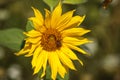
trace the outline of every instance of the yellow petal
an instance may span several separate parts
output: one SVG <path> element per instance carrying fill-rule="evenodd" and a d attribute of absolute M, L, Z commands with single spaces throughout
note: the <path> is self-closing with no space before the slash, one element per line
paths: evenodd
<path fill-rule="evenodd" d="M 78 26 L 84 21 L 85 17 L 85 15 L 81 17 L 80 15 L 79 17 L 78 20 L 79 18 L 79 22 Z M 76 18 L 76 20 L 77 20 L 77 19 Z"/>
<path fill-rule="evenodd" d="M 67 12 L 60 17 L 59 20 L 55 26 L 58 26 L 56 27 L 59 31 L 60 30 L 66 26 L 70 21 L 72 18 L 73 14 L 75 10 L 74 10 Z"/>
<path fill-rule="evenodd" d="M 25 54 L 29 52 L 31 47 L 32 46 L 28 43 L 25 43 L 25 45 L 23 49 L 22 49 L 17 53 L 16 54 L 17 56 Z"/>
<path fill-rule="evenodd" d="M 45 51 L 46 54 L 44 54 L 44 58 L 43 67 L 43 72 L 41 76 L 42 78 L 45 74 L 47 63 L 48 57 L 48 53 Z"/>
<path fill-rule="evenodd" d="M 51 25 L 51 27 L 55 28 L 56 26 L 57 21 L 59 20 L 62 13 L 61 2 L 57 5 L 57 6 L 52 13 L 51 20 L 52 27 Z"/>
<path fill-rule="evenodd" d="M 40 30 L 40 29 L 43 25 L 44 22 L 43 17 L 40 11 L 37 9 L 33 7 L 32 8 L 34 12 L 35 16 L 36 17 L 30 17 L 29 20 L 31 20 L 33 23 L 34 27 L 36 30 Z"/>
<path fill-rule="evenodd" d="M 63 79 L 64 77 L 67 72 L 63 65 L 61 63 L 58 57 L 58 55 L 56 55 L 55 59 L 57 63 L 58 67 L 58 72 Z M 55 52 L 59 54 L 59 51 L 57 51 Z"/>
<path fill-rule="evenodd" d="M 25 57 L 29 57 L 33 55 L 31 52 L 31 54 L 29 53 L 25 55 Z"/>
<path fill-rule="evenodd" d="M 83 65 L 83 62 L 80 60 L 78 58 L 73 51 L 63 44 L 63 47 L 61 49 L 62 52 L 71 59 L 74 60 L 78 60 L 81 65 Z"/>
<path fill-rule="evenodd" d="M 59 68 L 58 66 L 58 72 L 62 78 L 64 78 L 66 73 L 67 73 L 66 69 L 64 67 L 61 63 L 58 63 Z"/>
<path fill-rule="evenodd" d="M 32 56 L 34 51 L 36 48 L 36 46 L 37 48 L 39 44 L 32 44 L 31 48 L 28 54 L 25 55 L 25 57 L 27 57 Z"/>
<path fill-rule="evenodd" d="M 58 57 L 56 52 L 49 52 L 49 59 L 48 57 L 49 61 L 48 59 L 50 65 L 52 74 L 51 73 L 51 78 L 54 80 L 56 79 L 57 73 L 58 62 L 56 61 Z"/>
<path fill-rule="evenodd" d="M 68 58 L 70 57 L 68 57 L 61 51 L 60 51 L 56 54 L 58 54 L 58 56 L 62 63 L 71 69 L 76 70 L 73 64 L 73 62 Z"/>
<path fill-rule="evenodd" d="M 26 50 L 22 49 L 17 53 L 14 54 L 18 56 L 21 55 L 23 55 L 29 52 L 31 50 L 29 49 Z"/>
<path fill-rule="evenodd" d="M 31 64 L 32 62 L 32 68 L 36 66 L 37 61 L 38 57 L 42 50 L 42 47 L 39 46 L 39 48 L 38 46 L 34 52 L 32 60 Z"/>
<path fill-rule="evenodd" d="M 40 31 L 40 29 L 43 25 L 43 23 L 40 23 L 39 19 L 35 17 L 32 17 L 28 19 L 31 20 L 33 23 L 35 29 Z"/>
<path fill-rule="evenodd" d="M 78 59 L 76 55 L 75 56 L 75 52 L 74 54 L 73 51 L 68 48 L 68 47 L 63 44 L 64 46 L 63 45 L 61 49 L 63 53 L 73 60 L 77 60 Z"/>
<path fill-rule="evenodd" d="M 89 30 L 88 30 L 81 28 L 71 28 L 69 29 L 63 30 L 62 32 L 63 36 L 62 34 L 63 37 L 68 36 L 81 36 L 91 31 Z"/>
<path fill-rule="evenodd" d="M 44 50 L 42 50 L 40 54 L 39 54 L 37 59 L 36 62 L 37 62 L 34 69 L 34 73 L 32 74 L 35 74 L 39 72 L 43 65 L 44 59 L 45 54 L 46 54 Z"/>
<path fill-rule="evenodd" d="M 32 31 L 26 32 L 28 33 L 24 32 L 25 36 L 26 35 L 30 37 L 36 37 L 41 36 L 41 33 L 35 30 L 30 30 Z"/>
<path fill-rule="evenodd" d="M 26 39 L 27 42 L 34 43 L 39 43 L 37 42 L 41 43 L 40 42 L 41 37 L 36 37 L 32 38 L 30 37 Z"/>
<path fill-rule="evenodd" d="M 66 29 L 76 27 L 80 25 L 83 21 L 85 17 L 86 16 L 80 17 L 82 16 L 76 16 L 72 17 L 72 18 L 67 25 L 61 28 L 60 31 Z"/>
<path fill-rule="evenodd" d="M 72 37 L 64 37 L 63 40 L 64 43 L 66 43 L 78 46 L 83 44 L 91 42 L 91 41 L 86 38 L 80 39 L 79 39 Z"/>
<path fill-rule="evenodd" d="M 50 28 L 51 26 L 51 15 L 49 10 L 45 9 L 45 27 Z"/>
<path fill-rule="evenodd" d="M 88 53 L 81 49 L 75 46 L 70 44 L 64 43 L 66 45 L 70 48 L 79 52 L 84 54 L 88 54 Z"/>
<path fill-rule="evenodd" d="M 36 18 L 38 18 L 39 22 L 39 23 L 43 24 L 43 17 L 40 11 L 37 9 L 33 7 L 32 8 L 33 10 Z"/>

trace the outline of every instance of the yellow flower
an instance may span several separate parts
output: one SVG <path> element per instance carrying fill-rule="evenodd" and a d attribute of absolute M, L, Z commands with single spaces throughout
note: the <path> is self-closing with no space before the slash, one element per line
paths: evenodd
<path fill-rule="evenodd" d="M 68 67 L 69 68 L 73 70 L 76 70 L 72 61 L 73 60 L 77 60 L 83 65 L 82 61 L 79 59 L 78 58 L 72 50 L 75 50 L 81 53 L 86 54 L 87 54 L 85 51 L 78 47 L 76 46 L 82 45 L 86 43 L 90 42 L 87 38 L 83 38 L 82 36 L 87 33 L 91 31 L 81 28 L 78 27 L 82 22 L 84 20 L 85 16 L 74 16 L 73 18 L 73 14 L 75 10 L 70 11 L 63 14 L 62 13 L 61 3 L 59 3 L 55 9 L 51 12 L 49 10 L 45 9 L 45 17 L 44 19 L 41 13 L 38 9 L 32 7 L 33 11 L 34 11 L 35 17 L 28 18 L 33 22 L 34 28 L 34 29 L 28 32 L 24 32 L 25 35 L 27 36 L 24 48 L 20 50 L 17 54 L 17 55 L 21 55 L 25 54 L 26 57 L 33 56 L 31 64 L 34 69 L 34 74 L 38 73 L 42 68 L 43 70 L 41 77 L 42 77 L 45 75 L 46 71 L 46 66 L 49 65 L 50 65 L 51 71 L 51 78 L 54 80 L 56 79 L 56 75 L 59 74 L 63 79 L 67 71 Z"/>

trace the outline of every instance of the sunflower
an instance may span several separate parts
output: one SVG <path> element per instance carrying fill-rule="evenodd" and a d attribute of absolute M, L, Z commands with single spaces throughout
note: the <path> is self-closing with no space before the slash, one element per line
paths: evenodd
<path fill-rule="evenodd" d="M 78 27 L 82 22 L 84 20 L 85 16 L 74 16 L 73 18 L 73 14 L 75 10 L 72 10 L 63 14 L 62 13 L 61 3 L 59 3 L 51 13 L 49 10 L 45 9 L 45 19 L 42 15 L 41 12 L 37 9 L 32 7 L 33 11 L 34 11 L 35 17 L 30 17 L 29 20 L 31 20 L 34 26 L 34 29 L 23 33 L 27 36 L 25 40 L 26 40 L 23 50 L 22 48 L 17 54 L 18 55 L 23 55 L 23 54 L 27 57 L 32 56 L 32 62 L 31 60 L 32 67 L 34 70 L 34 74 L 38 73 L 43 68 L 41 77 L 43 77 L 46 73 L 46 67 L 49 65 L 51 69 L 51 78 L 54 80 L 56 79 L 57 74 L 59 74 L 63 79 L 68 70 L 69 69 L 76 70 L 72 61 L 72 60 L 76 60 L 80 62 L 81 65 L 83 65 L 82 61 L 79 59 L 78 58 L 72 50 L 75 50 L 79 52 L 80 53 L 87 54 L 85 51 L 78 47 L 79 46 L 89 42 L 91 41 L 86 38 L 82 37 L 85 34 L 91 31 Z"/>

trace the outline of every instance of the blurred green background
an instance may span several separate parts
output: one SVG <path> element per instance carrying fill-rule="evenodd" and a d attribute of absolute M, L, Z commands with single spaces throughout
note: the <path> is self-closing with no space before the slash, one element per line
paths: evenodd
<path fill-rule="evenodd" d="M 114 0 L 108 5 L 107 9 L 103 9 L 102 4 L 101 4 L 103 0 L 87 0 L 87 2 L 86 3 L 74 5 L 66 4 L 63 5 L 63 13 L 67 11 L 72 9 L 76 9 L 75 15 L 82 15 L 86 14 L 86 17 L 84 21 L 81 26 L 82 27 L 92 30 L 93 31 L 85 36 L 94 41 L 93 43 L 84 45 L 82 47 L 92 55 L 88 56 L 80 54 L 76 52 L 80 59 L 84 62 L 84 66 L 83 67 L 75 61 L 76 69 L 77 67 L 78 71 L 70 71 L 70 79 L 68 80 L 120 80 L 120 1 L 118 0 Z M 44 14 L 44 8 L 50 8 L 41 0 L 0 0 L 0 30 L 3 30 L 13 28 L 17 28 L 21 29 L 25 31 L 25 28 L 27 21 L 28 18 L 34 15 L 31 6 L 33 6 L 37 8 Z M 33 72 L 30 61 L 31 61 L 31 58 L 24 58 L 24 56 L 16 56 L 14 55 L 15 51 L 8 48 L 4 46 L 0 45 L 0 80 L 39 80 L 35 78 L 37 77 L 32 75 Z"/>

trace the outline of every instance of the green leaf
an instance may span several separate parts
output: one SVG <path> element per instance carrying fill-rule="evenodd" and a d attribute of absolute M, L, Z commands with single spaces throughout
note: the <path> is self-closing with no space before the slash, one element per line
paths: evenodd
<path fill-rule="evenodd" d="M 65 75 L 63 79 L 60 75 L 57 75 L 57 80 L 69 80 L 69 73 L 68 73 L 66 74 Z"/>
<path fill-rule="evenodd" d="M 1 30 L 0 31 L 0 45 L 2 45 L 16 51 L 20 50 L 23 42 L 24 40 L 23 30 L 15 28 L 11 28 L 13 29 Z"/>
<path fill-rule="evenodd" d="M 41 77 L 43 70 L 43 68 L 39 70 L 38 75 L 37 77 L 40 78 Z M 40 79 L 40 80 L 41 80 L 42 79 Z"/>
<path fill-rule="evenodd" d="M 30 30 L 34 29 L 34 27 L 32 21 L 28 20 L 27 23 L 26 27 L 26 31 L 30 31 Z"/>
<path fill-rule="evenodd" d="M 46 75 L 45 80 L 52 80 L 51 77 L 51 71 L 50 66 L 47 66 L 46 71 Z"/>
<path fill-rule="evenodd" d="M 87 2 L 87 0 L 63 0 L 63 3 L 67 4 L 71 4 L 76 5 L 74 4 L 79 4 Z"/>
<path fill-rule="evenodd" d="M 50 7 L 51 11 L 52 11 L 54 7 L 58 4 L 59 0 L 42 0 Z"/>
<path fill-rule="evenodd" d="M 69 73 L 67 73 L 64 78 L 63 80 L 69 80 Z"/>

